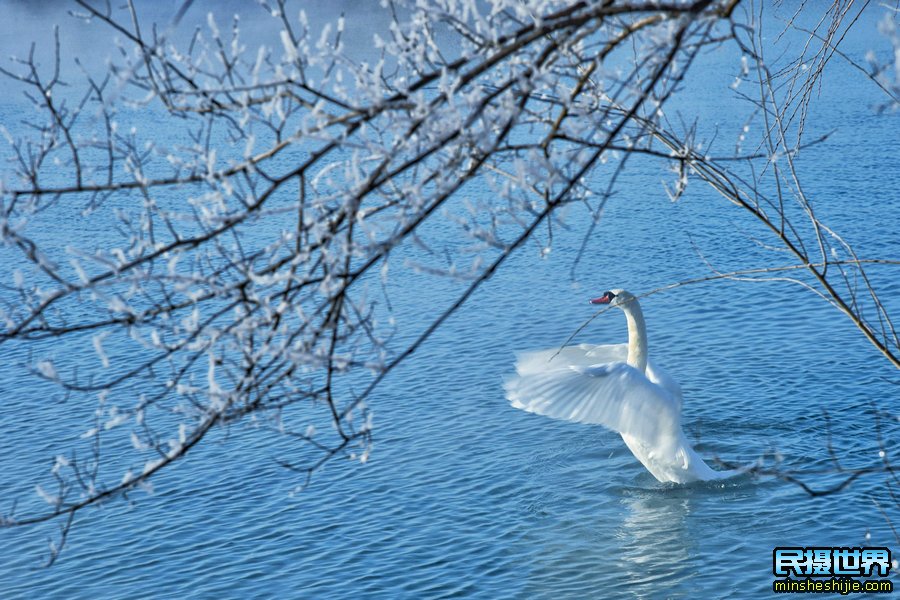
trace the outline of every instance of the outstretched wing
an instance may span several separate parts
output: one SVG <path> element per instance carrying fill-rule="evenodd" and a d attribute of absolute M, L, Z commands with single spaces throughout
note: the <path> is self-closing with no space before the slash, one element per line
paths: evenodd
<path fill-rule="evenodd" d="M 623 362 L 585 365 L 582 360 L 566 364 L 564 360 L 557 364 L 555 358 L 540 369 L 533 359 L 537 353 L 527 353 L 517 364 L 517 374 L 505 382 L 506 395 L 514 407 L 553 418 L 584 423 L 599 424 L 652 446 L 658 446 L 666 440 L 677 439 L 680 433 L 680 399 L 675 399 L 667 389 L 649 380 L 645 375 Z"/>
<path fill-rule="evenodd" d="M 602 363 L 623 362 L 627 359 L 627 344 L 603 345 L 580 344 L 580 345 L 518 353 L 515 367 L 517 372 L 521 376 L 569 366 L 589 366 Z"/>
<path fill-rule="evenodd" d="M 682 391 L 680 386 L 663 368 L 656 364 L 652 359 L 648 359 L 647 372 L 647 378 L 652 382 L 664 388 L 676 402 L 680 414 L 682 403 Z"/>

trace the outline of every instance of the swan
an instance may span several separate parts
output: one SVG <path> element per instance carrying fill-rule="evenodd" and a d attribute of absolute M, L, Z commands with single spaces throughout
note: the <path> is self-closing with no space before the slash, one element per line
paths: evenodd
<path fill-rule="evenodd" d="M 517 356 L 516 375 L 507 379 L 504 385 L 507 399 L 518 409 L 563 420 L 602 425 L 619 433 L 629 449 L 654 477 L 661 482 L 685 483 L 721 479 L 738 474 L 740 470 L 717 471 L 708 466 L 688 442 L 681 425 L 682 392 L 677 382 L 648 357 L 646 327 L 642 311 L 636 297 L 623 289 L 612 289 L 589 303 L 617 307 L 625 313 L 628 330 L 628 344 L 600 345 L 583 344 L 555 349 L 521 353 Z"/>

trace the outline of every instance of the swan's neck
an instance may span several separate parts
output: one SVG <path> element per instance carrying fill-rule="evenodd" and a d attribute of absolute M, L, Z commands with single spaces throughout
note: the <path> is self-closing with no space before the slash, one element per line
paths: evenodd
<path fill-rule="evenodd" d="M 633 367 L 642 373 L 645 373 L 647 364 L 647 342 L 645 321 L 640 306 L 635 298 L 621 306 L 626 316 L 628 329 L 628 347 L 627 364 Z"/>

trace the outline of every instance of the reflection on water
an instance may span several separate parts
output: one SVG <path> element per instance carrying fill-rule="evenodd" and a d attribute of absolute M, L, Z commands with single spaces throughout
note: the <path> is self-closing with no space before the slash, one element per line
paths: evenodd
<path fill-rule="evenodd" d="M 623 502 L 626 512 L 621 526 L 616 532 L 621 544 L 620 552 L 616 554 L 616 570 L 622 574 L 622 586 L 640 596 L 653 593 L 658 582 L 665 581 L 677 587 L 684 578 L 690 576 L 690 570 L 684 569 L 697 555 L 697 542 L 686 522 L 695 507 L 693 497 L 668 489 L 661 492 L 654 490 L 624 490 Z"/>

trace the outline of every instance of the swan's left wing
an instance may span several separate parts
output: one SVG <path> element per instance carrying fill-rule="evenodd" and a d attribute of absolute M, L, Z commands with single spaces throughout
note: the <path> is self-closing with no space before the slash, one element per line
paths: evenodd
<path fill-rule="evenodd" d="M 518 374 L 522 376 L 570 366 L 581 366 L 585 367 L 601 363 L 624 362 L 627 357 L 627 344 L 597 345 L 583 343 L 578 345 L 568 346 L 550 349 L 529 351 L 517 353 L 515 367 Z"/>
<path fill-rule="evenodd" d="M 651 446 L 657 447 L 679 437 L 680 431 L 680 403 L 665 388 L 650 381 L 645 375 L 623 362 L 590 365 L 571 365 L 527 372 L 508 379 L 505 384 L 507 397 L 514 407 L 553 418 L 584 423 L 599 424 Z"/>

